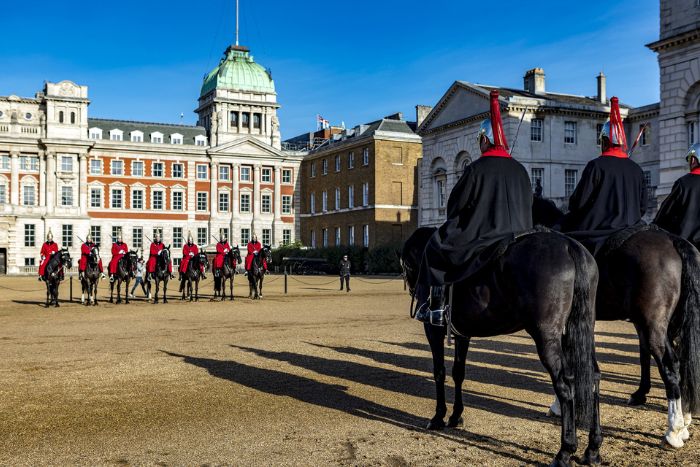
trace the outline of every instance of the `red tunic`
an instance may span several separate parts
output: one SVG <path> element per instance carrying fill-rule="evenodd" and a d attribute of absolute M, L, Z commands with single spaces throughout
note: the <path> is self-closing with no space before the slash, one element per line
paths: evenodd
<path fill-rule="evenodd" d="M 40 254 L 41 258 L 39 268 L 39 275 L 43 276 L 45 272 L 45 268 L 51 256 L 59 251 L 58 245 L 54 241 L 48 242 L 47 240 L 42 246 Z"/>
<path fill-rule="evenodd" d="M 248 253 L 245 260 L 246 270 L 250 270 L 252 263 L 253 258 L 255 253 L 259 253 L 262 249 L 262 246 L 260 242 L 252 242 L 252 241 L 248 243 L 247 248 Z M 267 270 L 267 264 L 266 259 L 263 263 L 264 269 Z"/>
<path fill-rule="evenodd" d="M 150 255 L 147 264 L 147 272 L 154 273 L 156 268 L 157 260 L 160 251 L 164 250 L 164 244 L 161 242 L 157 243 L 153 242 L 150 247 Z M 172 265 L 170 262 L 168 265 L 168 271 L 172 273 Z"/>
<path fill-rule="evenodd" d="M 87 265 L 87 260 L 92 250 L 96 245 L 92 242 L 84 242 L 81 247 L 81 257 L 79 261 L 79 272 L 85 272 Z M 103 271 L 102 261 L 100 257 L 98 260 L 98 268 L 100 272 L 104 272 Z"/>
<path fill-rule="evenodd" d="M 194 256 L 199 254 L 198 248 L 196 244 L 192 243 L 193 244 L 185 244 L 183 247 L 183 257 L 180 266 L 179 271 L 183 273 L 187 271 L 188 264 L 190 259 Z"/>
<path fill-rule="evenodd" d="M 223 243 L 219 242 L 216 247 L 217 253 L 214 264 L 215 268 L 219 269 L 223 267 L 225 255 L 228 254 L 231 248 L 228 242 Z M 235 268 L 236 264 L 234 259 L 233 267 Z"/>
<path fill-rule="evenodd" d="M 122 242 L 115 242 L 112 246 L 111 252 L 112 256 L 109 266 L 109 270 L 110 274 L 117 274 L 117 269 L 118 261 L 128 253 L 128 247 L 126 243 Z"/>

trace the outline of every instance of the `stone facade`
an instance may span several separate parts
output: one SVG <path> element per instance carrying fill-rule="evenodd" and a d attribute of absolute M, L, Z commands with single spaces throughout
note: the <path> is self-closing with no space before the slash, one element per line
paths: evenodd
<path fill-rule="evenodd" d="M 421 139 L 413 131 L 412 125 L 402 120 L 398 114 L 366 125 L 361 125 L 345 132 L 306 156 L 302 164 L 301 175 L 301 238 L 304 245 L 313 247 L 354 245 L 372 247 L 403 242 L 417 226 L 417 194 L 415 181 L 417 161 L 421 156 Z"/>

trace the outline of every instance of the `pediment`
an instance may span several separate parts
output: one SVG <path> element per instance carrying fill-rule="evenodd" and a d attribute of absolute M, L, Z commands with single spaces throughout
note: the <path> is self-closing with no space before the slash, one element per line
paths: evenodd
<path fill-rule="evenodd" d="M 248 137 L 244 137 L 239 139 L 225 143 L 210 149 L 208 153 L 215 155 L 255 156 L 262 157 L 284 157 L 284 154 L 280 151 L 271 146 L 265 144 L 254 138 Z"/>
<path fill-rule="evenodd" d="M 427 131 L 477 115 L 489 111 L 489 95 L 487 91 L 477 86 L 462 82 L 455 82 L 430 113 L 426 119 L 421 125 L 419 132 Z"/>

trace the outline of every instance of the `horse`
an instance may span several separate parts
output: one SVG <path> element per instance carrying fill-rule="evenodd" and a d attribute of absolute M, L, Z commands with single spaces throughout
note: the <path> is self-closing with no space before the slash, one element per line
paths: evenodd
<path fill-rule="evenodd" d="M 620 238 L 611 238 L 596 256 L 600 277 L 597 294 L 596 319 L 603 321 L 628 320 L 633 323 L 639 338 L 641 373 L 639 387 L 629 398 L 628 406 L 643 406 L 651 387 L 650 370 L 651 356 L 655 360 L 664 383 L 668 405 L 668 429 L 663 439 L 673 448 L 681 448 L 689 437 L 688 429 L 692 421 L 692 413 L 700 409 L 700 254 L 694 246 L 685 240 L 653 226 L 632 230 L 630 235 Z M 558 408 L 555 400 L 552 411 L 556 414 Z M 558 223 L 565 213 L 559 211 Z"/>
<path fill-rule="evenodd" d="M 236 265 L 242 263 L 242 260 L 239 248 L 236 246 L 231 249 L 228 253 L 224 255 L 223 262 L 223 267 L 215 271 L 214 285 L 215 287 L 214 297 L 221 296 L 222 302 L 226 297 L 225 290 L 227 281 L 229 282 L 230 296 L 230 300 L 234 300 L 233 290 L 234 284 L 234 277 L 236 273 Z"/>
<path fill-rule="evenodd" d="M 269 245 L 263 247 L 258 254 L 258 252 L 254 253 L 250 268 L 247 272 L 247 275 L 249 283 L 249 294 L 248 298 L 257 299 L 263 298 L 262 290 L 264 275 L 265 275 L 264 262 L 267 262 L 268 266 L 272 263 L 272 259 Z"/>
<path fill-rule="evenodd" d="M 549 374 L 562 407 L 561 420 L 561 447 L 551 465 L 568 466 L 577 448 L 576 423 L 589 424 L 589 438 L 582 462 L 586 464 L 600 464 L 599 450 L 603 440 L 599 417 L 599 372 L 595 356 L 594 333 L 594 307 L 598 274 L 594 258 L 581 244 L 561 234 L 549 231 L 534 231 L 516 236 L 508 245 L 499 245 L 498 253 L 476 273 L 464 280 L 451 285 L 447 327 L 424 323 L 424 329 L 431 349 L 437 394 L 436 412 L 426 428 L 435 430 L 444 428 L 447 409 L 445 402 L 444 340 L 448 331 L 455 334 L 455 360 L 452 373 L 455 384 L 455 402 L 446 426 L 453 427 L 463 424 L 462 386 L 465 376 L 466 355 L 471 337 L 487 337 L 513 333 L 524 329 L 533 339 L 540 359 Z M 415 231 L 403 246 L 400 261 L 410 293 L 414 297 L 423 252 L 435 229 L 424 227 Z"/>
<path fill-rule="evenodd" d="M 187 269 L 183 275 L 180 287 L 180 291 L 182 292 L 181 300 L 185 300 L 186 294 L 189 296 L 189 300 L 193 301 L 193 281 L 194 283 L 194 301 L 198 301 L 198 288 L 201 277 L 201 266 L 204 266 L 204 270 L 208 269 L 208 260 L 206 254 L 202 252 L 200 252 L 189 260 Z"/>
<path fill-rule="evenodd" d="M 170 246 L 163 248 L 156 259 L 155 271 L 150 275 L 155 283 L 155 292 L 152 296 L 154 305 L 158 303 L 158 297 L 161 281 L 163 284 L 163 293 L 162 295 L 163 303 L 167 303 L 167 287 L 170 277 L 170 265 L 171 261 L 170 252 Z M 151 282 L 149 279 L 148 284 L 148 293 L 151 297 Z"/>
<path fill-rule="evenodd" d="M 82 293 L 80 302 L 86 306 L 93 305 L 97 305 L 97 292 L 100 275 L 99 266 L 99 251 L 98 247 L 94 246 L 91 249 L 89 254 L 86 259 L 86 270 L 82 273 L 81 282 Z"/>
<path fill-rule="evenodd" d="M 58 291 L 60 283 L 63 280 L 65 268 L 72 268 L 72 260 L 67 249 L 63 248 L 51 256 L 45 268 L 43 280 L 46 284 L 46 308 L 50 307 L 52 304 L 56 307 L 60 307 L 58 300 Z"/>
<path fill-rule="evenodd" d="M 121 258 L 119 260 L 117 264 L 117 271 L 115 275 L 115 281 L 110 283 L 110 297 L 109 302 L 114 303 L 113 299 L 115 283 L 117 287 L 117 299 L 116 303 L 119 304 L 122 302 L 121 295 L 121 286 L 123 281 L 125 284 L 125 303 L 129 304 L 129 284 L 132 277 L 134 277 L 135 269 L 137 264 L 138 256 L 135 251 L 130 251 Z"/>

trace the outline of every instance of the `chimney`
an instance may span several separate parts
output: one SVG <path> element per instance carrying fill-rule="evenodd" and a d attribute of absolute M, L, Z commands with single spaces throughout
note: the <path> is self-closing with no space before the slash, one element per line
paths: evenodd
<path fill-rule="evenodd" d="M 420 105 L 416 105 L 416 126 L 420 126 L 425 119 L 432 110 L 433 108 L 432 106 Z"/>
<path fill-rule="evenodd" d="M 545 74 L 543 68 L 535 68 L 527 71 L 524 77 L 524 88 L 527 92 L 540 95 L 545 93 Z"/>
<path fill-rule="evenodd" d="M 607 103 L 606 88 L 606 78 L 602 71 L 597 77 L 597 99 L 599 102 L 604 104 Z"/>
<path fill-rule="evenodd" d="M 402 112 L 398 112 L 384 117 L 384 119 L 389 120 L 397 120 L 402 121 L 403 119 L 403 114 Z"/>

